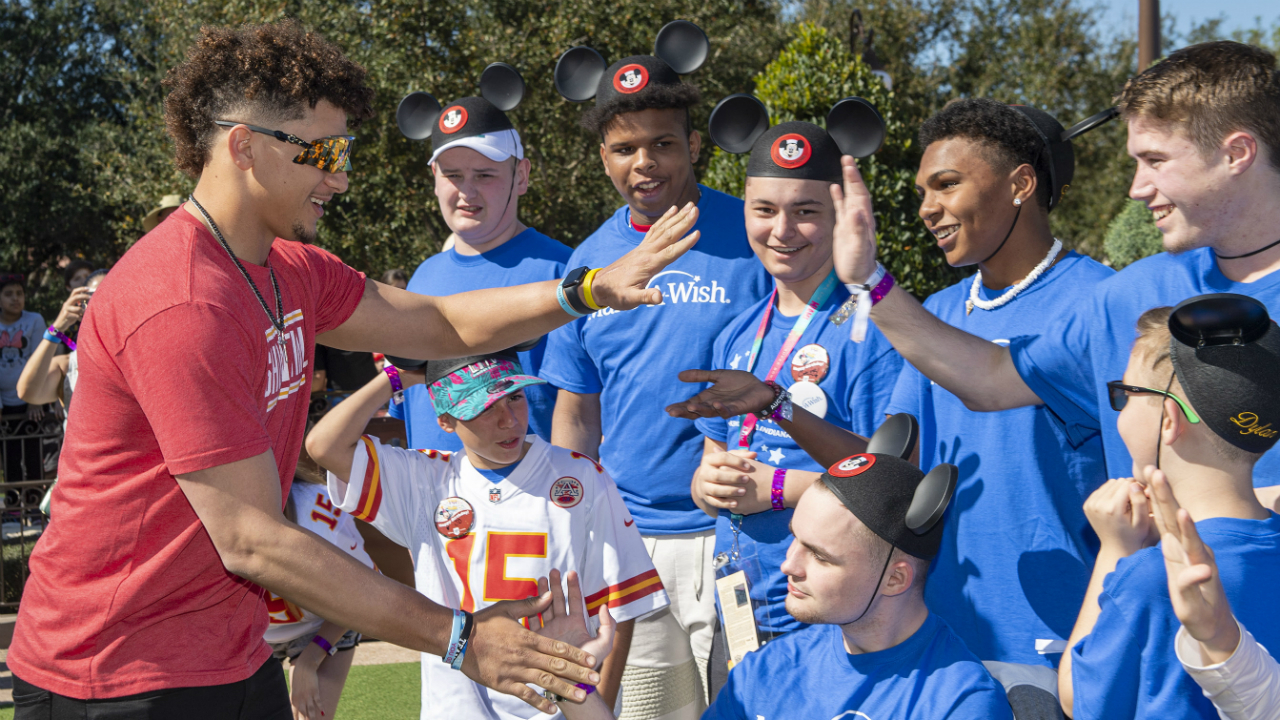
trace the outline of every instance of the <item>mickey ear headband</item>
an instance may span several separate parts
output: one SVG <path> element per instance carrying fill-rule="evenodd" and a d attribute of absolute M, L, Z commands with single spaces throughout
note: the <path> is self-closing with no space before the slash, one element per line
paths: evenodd
<path fill-rule="evenodd" d="M 481 97 L 499 111 L 508 112 L 516 108 L 524 97 L 526 86 L 521 74 L 512 66 L 506 63 L 496 62 L 486 67 L 481 76 L 480 83 Z M 396 114 L 397 124 L 403 135 L 412 140 L 422 140 L 431 136 L 441 112 L 442 106 L 433 95 L 417 90 L 408 94 L 399 103 Z"/>
<path fill-rule="evenodd" d="M 723 98 L 712 111 L 709 122 L 709 136 L 716 145 L 727 152 L 738 154 L 750 152 L 758 139 L 769 130 L 770 122 L 768 112 L 763 103 L 750 94 L 740 93 Z M 826 131 L 836 143 L 842 154 L 860 158 L 868 157 L 881 147 L 886 136 L 885 124 L 875 107 L 865 99 L 849 96 L 835 103 L 827 114 Z"/>
<path fill-rule="evenodd" d="M 471 356 L 443 361 L 444 365 L 439 366 L 446 368 L 435 378 L 428 378 L 428 383 L 490 355 L 515 355 L 516 353 L 528 351 L 537 346 L 544 336 L 541 336 L 499 352 Z M 416 369 L 427 365 L 429 361 L 425 360 L 405 358 L 387 355 L 385 359 L 395 367 L 401 369 Z M 433 371 L 436 369 L 433 362 Z"/>
<path fill-rule="evenodd" d="M 917 536 L 927 534 L 941 519 L 958 483 L 958 468 L 950 464 L 942 464 L 930 471 L 918 485 L 904 519 L 907 528 Z M 877 429 L 868 442 L 866 453 L 890 455 L 906 460 L 914 450 L 919 436 L 919 427 L 917 419 L 909 413 L 898 413 L 890 417 Z"/>
<path fill-rule="evenodd" d="M 1073 179 L 1075 166 L 1074 149 L 1069 141 L 1108 122 L 1119 115 L 1119 110 L 1113 107 L 1093 115 L 1068 129 L 1063 130 L 1059 122 L 1046 112 L 1024 105 L 1010 105 L 1028 119 L 1043 143 L 1042 153 L 1047 156 L 1047 163 L 1050 179 L 1049 211 L 1056 208 Z"/>
<path fill-rule="evenodd" d="M 579 103 L 595 98 L 607 68 L 607 63 L 600 53 L 588 46 L 576 46 L 565 52 L 557 61 L 554 72 L 554 83 L 558 92 L 569 101 Z M 678 75 L 686 75 L 694 72 L 704 64 L 709 54 L 710 44 L 706 34 L 696 24 L 683 20 L 677 20 L 669 23 L 660 30 L 655 40 L 653 56 L 664 62 Z"/>

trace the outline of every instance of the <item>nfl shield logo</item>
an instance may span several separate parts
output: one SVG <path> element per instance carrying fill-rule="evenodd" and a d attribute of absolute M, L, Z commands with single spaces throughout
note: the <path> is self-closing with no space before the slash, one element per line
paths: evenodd
<path fill-rule="evenodd" d="M 501 488 L 494 487 L 490 489 L 488 498 L 491 503 L 496 504 L 501 501 Z"/>

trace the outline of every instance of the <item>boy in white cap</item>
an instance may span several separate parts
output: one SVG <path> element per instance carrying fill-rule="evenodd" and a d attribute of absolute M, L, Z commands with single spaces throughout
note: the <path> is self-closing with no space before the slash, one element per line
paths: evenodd
<path fill-rule="evenodd" d="M 427 363 L 426 372 L 396 372 L 393 367 L 329 412 L 306 439 L 309 452 L 329 473 L 329 491 L 336 507 L 369 524 L 413 552 L 417 590 L 440 604 L 470 613 L 499 601 L 539 595 L 536 580 L 554 569 L 577 572 L 585 589 L 585 611 L 595 624 L 603 607 L 620 623 L 627 623 L 669 605 L 666 592 L 610 476 L 592 459 L 528 435 L 527 389 L 544 381 L 524 374 L 513 352 Z M 490 691 L 426 655 L 422 664 L 422 718 L 503 719 L 545 717 L 518 699 Z M 456 453 L 395 448 L 361 433 L 374 413 L 392 397 L 395 379 L 406 385 L 421 385 L 434 406 L 440 428 L 459 437 L 465 449 Z M 618 689 L 601 686 L 601 694 L 613 699 Z"/>

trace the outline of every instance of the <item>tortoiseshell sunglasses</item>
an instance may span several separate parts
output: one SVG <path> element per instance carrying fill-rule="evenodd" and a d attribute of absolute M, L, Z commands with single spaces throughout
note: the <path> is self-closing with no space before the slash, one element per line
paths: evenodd
<path fill-rule="evenodd" d="M 339 135 L 323 137 L 311 142 L 304 141 L 294 135 L 249 124 L 222 120 L 217 120 L 214 124 L 224 127 L 233 127 L 242 125 L 254 132 L 270 135 L 283 142 L 291 143 L 305 148 L 292 162 L 299 164 L 306 164 L 331 173 L 352 171 L 350 157 L 355 138 L 348 135 Z"/>

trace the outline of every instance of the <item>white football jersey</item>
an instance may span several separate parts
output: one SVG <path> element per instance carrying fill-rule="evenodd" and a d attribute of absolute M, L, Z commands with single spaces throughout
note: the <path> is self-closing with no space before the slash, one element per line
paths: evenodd
<path fill-rule="evenodd" d="M 298 525 L 319 535 L 372 569 L 374 564 L 364 549 L 364 544 L 351 516 L 332 504 L 327 486 L 301 482 L 294 480 L 290 492 L 296 511 Z M 268 591 L 269 624 L 263 638 L 269 643 L 283 643 L 317 631 L 325 620 Z"/>
<path fill-rule="evenodd" d="M 412 550 L 417 590 L 441 605 L 475 612 L 502 600 L 517 600 L 536 595 L 536 581 L 554 569 L 578 572 L 592 633 L 597 629 L 599 608 L 607 604 L 612 617 L 619 622 L 640 618 L 669 604 L 667 595 L 640 536 L 610 476 L 590 457 L 551 445 L 530 434 L 531 447 L 513 473 L 494 483 L 475 469 L 465 454 L 395 448 L 365 435 L 355 454 L 348 484 L 329 474 L 329 492 L 343 511 L 372 524 L 392 540 Z M 454 720 L 504 720 L 557 717 L 544 715 L 514 697 L 486 689 L 446 666 L 436 655 L 422 655 L 422 718 L 448 717 Z"/>

